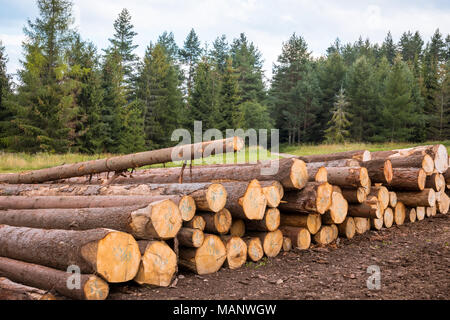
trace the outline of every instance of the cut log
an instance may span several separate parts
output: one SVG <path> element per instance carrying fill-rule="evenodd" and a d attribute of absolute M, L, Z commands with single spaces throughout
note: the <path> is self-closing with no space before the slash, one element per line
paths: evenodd
<path fill-rule="evenodd" d="M 304 156 L 300 156 L 299 158 L 304 161 L 309 163 L 312 162 L 321 162 L 338 160 L 343 159 L 352 159 L 360 161 L 367 161 L 371 160 L 371 153 L 367 150 L 358 150 L 354 151 L 350 151 L 334 153 Z"/>
<path fill-rule="evenodd" d="M 333 192 L 341 193 L 342 195 L 342 190 L 339 186 L 333 185 L 332 188 Z"/>
<path fill-rule="evenodd" d="M 336 224 L 333 224 L 329 226 L 332 228 L 333 234 L 333 241 L 337 240 L 339 235 L 339 233 L 338 228 Z"/>
<path fill-rule="evenodd" d="M 381 206 L 383 210 L 387 208 L 389 205 L 390 198 L 388 189 L 386 187 L 382 186 L 372 186 L 371 191 L 368 196 L 373 196 L 377 197 L 378 201 L 379 201 Z"/>
<path fill-rule="evenodd" d="M 419 168 L 394 168 L 394 172 L 392 181 L 387 185 L 389 188 L 397 190 L 422 191 L 425 187 L 426 175 L 423 169 Z"/>
<path fill-rule="evenodd" d="M 374 230 L 381 230 L 383 226 L 384 222 L 383 218 L 377 219 L 375 219 L 371 218 L 370 221 L 371 228 Z"/>
<path fill-rule="evenodd" d="M 308 175 L 308 181 L 313 182 L 327 182 L 327 170 L 325 167 L 321 166 L 319 167 L 314 164 L 316 163 L 307 163 Z"/>
<path fill-rule="evenodd" d="M 385 209 L 383 217 L 384 222 L 384 226 L 387 228 L 388 228 L 392 227 L 394 220 L 394 213 L 392 209 L 392 208 L 388 207 L 390 208 Z"/>
<path fill-rule="evenodd" d="M 414 154 L 409 156 L 403 157 L 391 157 L 390 159 L 393 168 L 422 168 L 427 175 L 431 174 L 434 169 L 434 162 L 431 156 L 427 154 Z"/>
<path fill-rule="evenodd" d="M 248 257 L 251 261 L 256 262 L 262 259 L 264 255 L 264 250 L 262 244 L 262 243 L 259 237 L 245 237 L 243 239 L 247 246 L 247 251 Z"/>
<path fill-rule="evenodd" d="M 58 300 L 55 296 L 43 290 L 18 283 L 12 281 L 4 277 L 0 277 L 0 300 L 12 300 L 16 301 L 25 300 Z"/>
<path fill-rule="evenodd" d="M 324 245 L 331 243 L 334 239 L 334 232 L 332 228 L 330 226 L 326 225 L 322 225 L 321 229 L 313 236 L 313 242 L 317 244 Z"/>
<path fill-rule="evenodd" d="M 426 213 L 426 207 L 422 206 L 418 206 L 417 208 L 416 206 L 416 216 L 418 221 L 424 220 Z"/>
<path fill-rule="evenodd" d="M 362 234 L 369 230 L 370 228 L 370 219 L 361 217 L 354 217 L 355 227 L 355 229 L 356 233 L 361 234 Z"/>
<path fill-rule="evenodd" d="M 266 197 L 265 197 L 261 186 L 257 180 L 253 180 L 248 183 L 225 183 L 223 184 L 228 194 L 227 201 L 225 206 L 229 211 L 233 217 L 242 219 L 257 220 L 261 220 L 263 217 L 266 209 L 267 203 Z"/>
<path fill-rule="evenodd" d="M 227 256 L 226 253 L 226 248 L 222 241 L 217 235 L 205 234 L 205 240 L 201 247 L 197 248 L 180 248 L 179 257 L 179 265 L 200 275 L 210 274 L 218 271 L 225 261 Z"/>
<path fill-rule="evenodd" d="M 206 230 L 205 229 L 206 223 L 203 217 L 199 216 L 200 215 L 196 215 L 189 221 L 187 221 L 183 223 L 183 227 L 187 228 L 198 229 L 202 231 Z"/>
<path fill-rule="evenodd" d="M 432 207 L 426 207 L 426 215 L 427 217 L 431 217 L 435 215 L 436 215 L 436 210 L 437 212 L 436 206 Z"/>
<path fill-rule="evenodd" d="M 279 230 L 269 232 L 249 232 L 248 235 L 252 237 L 258 237 L 261 241 L 264 253 L 268 257 L 274 257 L 278 255 L 282 247 L 283 241 L 283 233 Z"/>
<path fill-rule="evenodd" d="M 244 220 L 240 219 L 234 219 L 233 218 L 232 223 L 230 230 L 230 235 L 239 237 L 243 237 L 245 233 L 245 224 Z"/>
<path fill-rule="evenodd" d="M 232 221 L 232 217 L 229 211 L 225 208 L 216 213 L 208 212 L 200 212 L 196 214 L 202 217 L 206 224 L 204 230 L 211 233 L 218 234 L 224 234 L 228 233 L 231 227 Z"/>
<path fill-rule="evenodd" d="M 224 265 L 232 270 L 237 269 L 244 265 L 247 259 L 247 251 L 248 249 L 246 243 L 239 237 L 232 236 L 228 235 L 223 235 L 220 237 L 224 243 L 226 247 L 226 255 L 227 257 L 225 261 Z"/>
<path fill-rule="evenodd" d="M 347 215 L 348 209 L 348 204 L 342 194 L 337 192 L 332 192 L 332 204 L 330 208 L 322 217 L 322 222 L 325 224 L 338 224 L 342 223 L 345 219 Z"/>
<path fill-rule="evenodd" d="M 434 206 L 436 202 L 436 194 L 434 190 L 429 188 L 418 192 L 397 192 L 397 197 L 398 201 L 403 203 L 406 206 L 412 207 L 421 206 Z"/>
<path fill-rule="evenodd" d="M 182 181 L 191 183 L 194 182 L 217 182 L 219 183 L 229 181 L 249 181 L 255 179 L 263 181 L 279 181 L 286 190 L 302 189 L 308 181 L 308 175 L 306 165 L 303 161 L 296 159 L 287 158 L 283 159 L 264 161 L 257 164 L 241 164 L 213 166 L 194 166 L 184 172 Z M 178 183 L 183 169 L 181 168 L 167 168 L 163 169 L 151 169 L 142 174 L 132 177 L 119 177 L 113 182 L 116 184 L 131 184 L 154 183 Z"/>
<path fill-rule="evenodd" d="M 333 168 L 327 167 L 328 173 L 328 181 L 330 184 L 337 185 L 343 188 L 355 188 L 362 187 L 368 190 L 370 187 L 371 182 L 366 168 L 362 167 L 335 167 Z"/>
<path fill-rule="evenodd" d="M 405 205 L 401 202 L 399 201 L 395 207 L 394 212 L 394 220 L 397 226 L 398 225 L 402 225 L 404 222 L 406 218 L 406 210 Z"/>
<path fill-rule="evenodd" d="M 274 181 L 273 184 L 269 185 L 266 183 L 266 187 L 261 184 L 263 193 L 267 202 L 267 206 L 271 208 L 277 208 L 281 200 L 284 195 L 284 191 L 283 187 L 282 187 L 280 183 L 280 186 L 275 185 L 278 183 L 279 184 L 277 181 Z M 280 187 L 281 186 L 281 190 L 283 190 L 283 191 L 280 192 Z"/>
<path fill-rule="evenodd" d="M 321 226 L 321 214 L 308 214 L 304 215 L 300 214 L 280 214 L 280 226 L 289 226 L 306 228 L 312 235 L 316 234 L 320 230 Z"/>
<path fill-rule="evenodd" d="M 349 204 L 348 209 L 348 215 L 351 216 L 355 217 L 372 218 L 382 218 L 383 212 L 383 210 L 379 202 L 380 201 L 374 201 L 366 200 L 364 203 L 360 204 Z"/>
<path fill-rule="evenodd" d="M 177 269 L 177 257 L 174 251 L 163 241 L 138 241 L 139 248 L 142 255 L 141 262 L 136 276 L 133 280 L 141 285 L 144 284 L 153 285 L 163 287 L 168 287 L 171 283 Z"/>
<path fill-rule="evenodd" d="M 108 208 L 61 209 L 36 209 L 14 210 L 0 210 L 0 224 L 5 224 L 13 226 L 47 229 L 86 230 L 98 228 L 108 228 L 124 232 L 129 233 L 138 239 L 167 239 L 175 237 L 181 227 L 182 223 L 181 217 L 177 206 L 171 200 L 155 201 L 148 205 L 144 205 L 128 207 Z"/>
<path fill-rule="evenodd" d="M 253 231 L 273 231 L 277 230 L 280 225 L 280 211 L 276 208 L 268 208 L 262 220 L 258 220 L 248 221 L 244 224 L 246 224 L 245 228 L 248 230 Z"/>
<path fill-rule="evenodd" d="M 449 210 L 450 204 L 450 198 L 446 193 L 442 192 L 440 198 L 440 199 L 437 203 L 437 208 L 440 214 L 447 214 Z"/>
<path fill-rule="evenodd" d="M 363 187 L 359 187 L 356 189 L 342 189 L 342 193 L 343 197 L 348 201 L 346 202 L 354 204 L 363 203 L 366 199 L 367 195 L 365 190 Z"/>
<path fill-rule="evenodd" d="M 281 226 L 280 229 L 284 236 L 290 238 L 293 246 L 301 250 L 305 250 L 309 248 L 311 243 L 311 235 L 307 229 L 305 228 L 297 227 L 285 226 Z"/>
<path fill-rule="evenodd" d="M 284 197 L 284 188 L 282 184 L 280 182 L 276 181 L 259 181 L 264 193 L 264 188 L 274 186 L 277 188 L 280 200 Z"/>
<path fill-rule="evenodd" d="M 417 216 L 416 209 L 414 208 L 406 208 L 406 216 L 405 221 L 410 222 L 408 223 L 413 223 L 417 220 Z"/>
<path fill-rule="evenodd" d="M 65 270 L 72 265 L 77 265 L 82 273 L 96 273 L 109 282 L 125 282 L 133 279 L 137 272 L 141 257 L 138 245 L 132 236 L 126 233 L 107 229 L 95 229 L 83 231 L 61 230 L 47 230 L 0 225 L 0 256 L 59 269 Z"/>
<path fill-rule="evenodd" d="M 102 159 L 63 165 L 46 169 L 35 170 L 29 172 L 10 174 L 0 174 L 0 182 L 13 184 L 28 183 L 39 183 L 73 177 L 78 177 L 97 173 L 114 171 L 118 172 L 147 165 L 163 163 L 181 160 L 188 160 L 206 157 L 216 153 L 231 152 L 240 150 L 244 145 L 244 141 L 238 137 L 232 138 L 205 142 L 189 145 L 176 146 L 176 147 L 150 151 Z"/>
<path fill-rule="evenodd" d="M 389 191 L 389 206 L 391 207 L 395 207 L 397 203 L 398 199 L 397 201 L 397 196 L 395 192 L 391 191 L 390 193 Z"/>
<path fill-rule="evenodd" d="M 366 168 L 368 172 L 369 177 L 372 183 L 391 183 L 393 176 L 393 168 L 390 159 L 376 159 L 368 161 L 364 162 L 361 162 L 361 166 Z"/>
<path fill-rule="evenodd" d="M 321 167 L 356 167 L 360 166 L 360 162 L 354 159 L 340 159 L 336 160 L 327 161 L 311 162 L 307 162 L 307 167 L 309 171 L 310 167 L 312 170 L 316 170 Z"/>
<path fill-rule="evenodd" d="M 332 186 L 328 183 L 308 183 L 304 189 L 299 191 L 287 192 L 284 197 L 282 202 L 279 207 L 281 211 L 299 213 L 315 212 L 323 214 L 330 208 L 332 199 Z"/>
<path fill-rule="evenodd" d="M 204 235 L 203 231 L 199 229 L 187 228 L 181 228 L 177 235 L 178 240 L 180 244 L 180 245 L 188 247 L 197 248 L 198 248 L 203 244 L 204 240 Z"/>
<path fill-rule="evenodd" d="M 353 217 L 346 217 L 346 218 L 343 223 L 337 225 L 338 229 L 339 235 L 348 239 L 352 239 L 354 236 L 356 231 L 355 230 L 355 223 Z"/>
<path fill-rule="evenodd" d="M 434 173 L 428 176 L 427 175 L 425 186 L 427 188 L 431 188 L 434 190 L 438 192 L 444 189 L 445 189 L 446 185 L 445 183 L 445 179 L 443 175 L 438 173 Z"/>
<path fill-rule="evenodd" d="M 291 239 L 287 237 L 283 237 L 283 243 L 282 250 L 285 252 L 291 251 L 292 249 L 292 241 Z"/>

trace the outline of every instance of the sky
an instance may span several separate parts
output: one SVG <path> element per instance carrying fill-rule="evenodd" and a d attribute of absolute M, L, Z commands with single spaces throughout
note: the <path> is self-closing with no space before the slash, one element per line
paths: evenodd
<path fill-rule="evenodd" d="M 225 34 L 230 42 L 242 32 L 246 33 L 248 39 L 254 43 L 262 53 L 266 78 L 270 78 L 272 67 L 281 51 L 282 43 L 288 40 L 293 32 L 304 37 L 313 56 L 318 57 L 325 54 L 326 50 L 338 36 L 343 43 L 356 41 L 359 37 L 368 38 L 373 42 L 381 43 L 390 30 L 396 43 L 404 31 L 419 31 L 426 43 L 438 27 L 444 35 L 450 33 L 450 0 L 382 0 L 374 1 L 338 0 L 158 0 L 74 0 L 74 9 L 75 25 L 83 38 L 92 41 L 99 49 L 107 47 L 114 32 L 113 23 L 124 6 L 130 11 L 137 35 L 134 42 L 139 45 L 135 52 L 142 57 L 148 44 L 165 31 L 173 32 L 177 43 L 181 46 L 189 31 L 194 28 L 202 43 L 212 43 L 216 37 Z M 29 19 L 34 20 L 38 13 L 35 0 L 0 0 L 0 39 L 5 47 L 9 58 L 8 73 L 14 74 L 19 67 L 22 54 L 23 28 Z"/>

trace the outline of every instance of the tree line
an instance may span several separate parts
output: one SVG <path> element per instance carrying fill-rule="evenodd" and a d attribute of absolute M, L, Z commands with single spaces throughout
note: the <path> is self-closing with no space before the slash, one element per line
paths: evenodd
<path fill-rule="evenodd" d="M 419 32 L 405 32 L 396 44 L 389 32 L 381 45 L 360 38 L 354 43 L 342 44 L 338 38 L 328 49 L 325 56 L 318 58 L 313 57 L 304 38 L 294 33 L 282 46 L 281 53 L 273 67 L 273 77 L 269 80 L 265 78 L 261 51 L 243 34 L 230 42 L 224 34 L 210 44 L 203 45 L 193 29 L 189 33 L 182 47 L 178 47 L 172 32 L 165 32 L 148 45 L 142 58 L 136 55 L 135 32 L 130 13 L 123 8 L 114 23 L 108 47 L 100 51 L 73 28 L 72 4 L 71 0 L 38 0 L 39 17 L 29 21 L 24 29 L 23 56 L 16 84 L 6 69 L 7 55 L 0 41 L 0 149 L 15 152 L 39 152 L 126 153 L 170 146 L 174 144 L 170 139 L 173 129 L 184 127 L 193 130 L 194 120 L 203 120 L 203 130 L 214 128 L 224 131 L 229 128 L 280 129 L 280 140 L 289 144 L 354 141 L 370 142 L 443 140 L 450 138 L 450 34 L 445 36 L 437 29 L 426 45 Z"/>

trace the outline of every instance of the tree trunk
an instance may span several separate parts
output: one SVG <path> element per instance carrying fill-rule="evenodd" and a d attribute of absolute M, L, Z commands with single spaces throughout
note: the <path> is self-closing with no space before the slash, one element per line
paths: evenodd
<path fill-rule="evenodd" d="M 281 226 L 280 229 L 284 236 L 289 238 L 291 241 L 293 246 L 301 250 L 305 250 L 309 248 L 311 243 L 311 235 L 309 231 L 305 228 L 288 226 Z"/>
<path fill-rule="evenodd" d="M 328 183 L 308 183 L 304 189 L 300 191 L 295 191 L 286 193 L 284 197 L 282 202 L 279 207 L 282 211 L 298 213 L 303 213 L 316 212 L 322 214 L 326 212 L 330 208 L 332 200 L 331 198 L 332 194 L 332 186 Z"/>
<path fill-rule="evenodd" d="M 426 177 L 425 188 L 431 188 L 438 192 L 444 189 L 445 189 L 446 185 L 445 183 L 445 179 L 443 175 L 438 173 L 434 173 Z"/>
<path fill-rule="evenodd" d="M 18 283 L 12 281 L 4 277 L 0 277 L 0 300 L 13 300 L 17 301 L 22 300 L 57 300 L 57 298 L 51 294 L 43 290 Z"/>
<path fill-rule="evenodd" d="M 232 217 L 229 211 L 225 208 L 220 211 L 216 213 L 211 213 L 207 212 L 201 213 L 197 213 L 197 215 L 202 217 L 205 222 L 205 231 L 216 234 L 224 234 L 228 233 L 231 227 L 232 221 Z"/>
<path fill-rule="evenodd" d="M 245 237 L 243 239 L 247 246 L 247 253 L 248 257 L 251 261 L 256 262 L 262 259 L 264 255 L 264 250 L 262 244 L 262 243 L 259 237 Z"/>
<path fill-rule="evenodd" d="M 395 168 L 393 178 L 391 182 L 387 185 L 388 187 L 396 190 L 400 190 L 419 191 L 425 189 L 426 175 L 423 169 L 415 168 Z"/>
<path fill-rule="evenodd" d="M 394 212 L 394 220 L 396 224 L 397 225 L 401 225 L 404 223 L 406 216 L 406 210 L 405 205 L 401 202 L 399 201 L 395 207 Z"/>
<path fill-rule="evenodd" d="M 258 237 L 261 241 L 264 253 L 265 253 L 267 257 L 274 257 L 278 255 L 282 247 L 283 241 L 283 235 L 281 231 L 279 230 L 275 230 L 277 231 L 269 232 L 249 232 L 248 235 L 252 237 Z"/>
<path fill-rule="evenodd" d="M 421 191 L 415 192 L 397 192 L 397 196 L 398 202 L 402 202 L 406 206 L 410 207 L 425 206 L 434 206 L 436 202 L 436 196 L 434 190 L 429 188 Z"/>
<path fill-rule="evenodd" d="M 362 167 L 328 167 L 328 182 L 333 185 L 337 185 L 343 188 L 353 188 L 364 187 L 367 191 L 370 186 L 371 182 L 366 168 Z"/>
<path fill-rule="evenodd" d="M 341 189 L 343 197 L 347 200 L 348 203 L 357 204 L 362 203 L 366 200 L 367 196 L 365 189 L 363 187 L 359 187 L 356 189 Z"/>
<path fill-rule="evenodd" d="M 431 174 L 434 170 L 434 162 L 431 156 L 427 154 L 414 154 L 409 156 L 403 157 L 391 157 L 389 158 L 391 162 L 393 168 L 422 168 L 427 175 Z"/>
<path fill-rule="evenodd" d="M 204 240 L 204 235 L 203 231 L 199 229 L 185 228 L 181 228 L 177 235 L 180 245 L 188 247 L 197 248 L 198 248 L 203 244 Z"/>
<path fill-rule="evenodd" d="M 338 224 L 342 223 L 345 219 L 347 215 L 348 211 L 348 203 L 345 199 L 342 194 L 337 192 L 332 192 L 332 204 L 330 208 L 322 217 L 322 222 L 325 224 Z"/>
<path fill-rule="evenodd" d="M 348 239 L 352 239 L 354 236 L 356 231 L 355 230 L 355 223 L 353 217 L 346 217 L 346 218 L 343 223 L 337 225 L 338 229 L 339 235 Z"/>
<path fill-rule="evenodd" d="M 305 228 L 313 235 L 317 233 L 320 229 L 322 224 L 321 221 L 321 214 L 308 214 L 304 215 L 300 214 L 280 214 L 280 225 L 285 226 L 300 227 Z"/>
<path fill-rule="evenodd" d="M 224 265 L 232 270 L 237 269 L 244 265 L 247 259 L 247 251 L 248 249 L 246 243 L 239 237 L 227 235 L 220 236 L 226 247 L 226 252 L 227 258 L 225 261 Z"/>
<path fill-rule="evenodd" d="M 384 222 L 384 226 L 387 228 L 388 228 L 392 227 L 394 220 L 394 214 L 392 208 L 388 207 L 390 208 L 385 209 L 383 217 Z"/>
<path fill-rule="evenodd" d="M 332 228 L 330 226 L 326 225 L 322 225 L 321 229 L 315 234 L 313 238 L 313 242 L 317 244 L 324 245 L 331 243 L 334 239 L 334 232 Z"/>
<path fill-rule="evenodd" d="M 268 208 L 262 220 L 256 220 L 248 221 L 245 223 L 245 227 L 247 230 L 254 231 L 273 231 L 277 230 L 280 225 L 280 211 L 276 208 Z"/>
<path fill-rule="evenodd" d="M 176 146 L 176 147 L 150 151 L 102 159 L 63 165 L 46 169 L 41 169 L 23 173 L 5 174 L 0 174 L 0 182 L 13 184 L 26 183 L 39 183 L 73 177 L 78 177 L 97 173 L 115 171 L 116 172 L 147 165 L 170 162 L 180 160 L 187 160 L 200 158 L 214 154 L 216 150 L 220 152 L 236 151 L 240 150 L 245 145 L 241 138 L 235 137 L 228 139 L 204 142 L 190 145 Z"/>
<path fill-rule="evenodd" d="M 372 218 L 382 218 L 383 212 L 383 210 L 379 202 L 380 201 L 374 201 L 366 200 L 364 203 L 360 204 L 350 204 L 348 207 L 348 215 L 351 216 L 355 217 Z"/>
<path fill-rule="evenodd" d="M 234 219 L 233 218 L 232 223 L 230 230 L 230 235 L 239 237 L 243 237 L 245 233 L 245 224 L 244 220 L 240 219 Z"/>
<path fill-rule="evenodd" d="M 189 221 L 183 222 L 183 227 L 187 228 L 198 229 L 202 231 L 204 231 L 206 224 L 204 218 L 198 215 L 196 215 Z"/>
<path fill-rule="evenodd" d="M 371 153 L 367 150 L 357 150 L 355 151 L 350 151 L 334 153 L 304 156 L 301 156 L 298 158 L 308 163 L 313 162 L 321 162 L 338 160 L 345 159 L 352 159 L 360 161 L 367 161 L 371 160 Z"/>
<path fill-rule="evenodd" d="M 174 251 L 163 241 L 138 241 L 139 247 L 142 256 L 139 268 L 134 280 L 136 282 L 140 284 L 145 284 L 154 285 L 162 287 L 168 287 L 171 283 L 177 269 L 177 257 Z"/>
<path fill-rule="evenodd" d="M 143 205 L 128 207 L 100 208 L 70 209 L 50 209 L 0 210 L 0 224 L 5 224 L 13 226 L 43 229 L 86 230 L 100 228 L 108 228 L 119 231 L 129 233 L 138 239 L 167 239 L 175 237 L 182 225 L 182 221 L 177 206 L 172 202 L 168 200 L 164 200 L 151 203 L 147 206 Z"/>
<path fill-rule="evenodd" d="M 361 166 L 366 168 L 368 172 L 369 177 L 372 183 L 382 183 L 386 184 L 391 182 L 393 177 L 393 170 L 391 162 L 389 159 L 377 159 L 368 161 L 364 162 L 361 162 Z"/>
<path fill-rule="evenodd" d="M 311 182 L 326 182 L 328 181 L 327 176 L 327 171 L 326 167 L 322 166 L 316 166 L 317 163 L 307 163 L 308 177 L 308 181 Z"/>
<path fill-rule="evenodd" d="M 245 183 L 231 183 L 233 184 L 225 183 L 223 184 L 226 190 L 228 195 L 225 208 L 228 209 L 233 217 L 237 218 L 253 220 L 259 220 L 263 218 L 266 209 L 267 201 L 264 195 L 262 188 L 257 180 L 253 180 Z"/>
<path fill-rule="evenodd" d="M 59 269 L 65 270 L 72 265 L 77 265 L 82 273 L 97 273 L 109 282 L 125 282 L 133 279 L 137 272 L 141 257 L 137 243 L 130 234 L 107 229 L 94 229 L 83 231 L 53 230 L 47 230 L 0 225 L 0 256 Z"/>
<path fill-rule="evenodd" d="M 222 241 L 217 235 L 205 234 L 205 240 L 201 247 L 197 248 L 180 248 L 179 259 L 179 265 L 200 275 L 210 274 L 218 271 L 225 261 L 227 256 L 226 253 L 226 248 Z"/>

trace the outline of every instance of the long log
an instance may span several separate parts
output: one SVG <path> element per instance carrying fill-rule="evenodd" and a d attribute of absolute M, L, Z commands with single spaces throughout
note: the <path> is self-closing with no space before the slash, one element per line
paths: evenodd
<path fill-rule="evenodd" d="M 306 162 L 306 164 L 309 171 L 310 167 L 311 169 L 316 170 L 321 167 L 355 167 L 360 166 L 360 162 L 354 159 L 339 159 L 335 160 L 328 161 L 310 162 Z"/>
<path fill-rule="evenodd" d="M 267 208 L 264 216 L 262 220 L 258 220 L 246 221 L 245 224 L 245 228 L 246 230 L 255 231 L 273 231 L 277 230 L 280 225 L 280 211 L 276 208 Z"/>
<path fill-rule="evenodd" d="M 303 190 L 297 191 L 287 192 L 284 197 L 282 203 L 280 203 L 279 207 L 282 211 L 300 213 L 316 212 L 322 214 L 324 213 L 330 208 L 332 200 L 332 186 L 328 183 L 308 183 Z"/>
<path fill-rule="evenodd" d="M 301 250 L 305 250 L 309 248 L 311 243 L 311 235 L 309 231 L 305 228 L 288 226 L 281 226 L 280 229 L 284 236 L 289 238 L 291 241 L 293 246 Z"/>
<path fill-rule="evenodd" d="M 317 163 L 307 163 L 308 177 L 308 181 L 313 182 L 326 182 L 328 181 L 327 176 L 327 171 L 326 167 L 322 166 L 318 166 L 314 165 Z"/>
<path fill-rule="evenodd" d="M 280 226 L 289 226 L 306 228 L 309 232 L 313 235 L 319 231 L 321 227 L 321 214 L 315 214 L 311 213 L 306 215 L 300 214 L 280 214 Z"/>
<path fill-rule="evenodd" d="M 177 206 L 170 200 L 155 201 L 149 205 L 145 205 L 126 207 L 102 208 L 66 209 L 40 209 L 8 210 L 0 210 L 0 224 L 5 224 L 13 226 L 46 229 L 85 230 L 100 228 L 108 228 L 124 232 L 129 233 L 138 239 L 167 239 L 175 237 L 182 225 L 182 221 Z"/>
<path fill-rule="evenodd" d="M 348 211 L 348 203 L 340 192 L 332 192 L 332 204 L 328 211 L 321 217 L 324 224 L 338 224 L 342 223 L 345 219 L 347 215 Z"/>
<path fill-rule="evenodd" d="M 341 188 L 343 197 L 347 200 L 348 203 L 359 204 L 357 203 L 362 203 L 366 200 L 367 196 L 365 189 L 363 187 L 359 187 L 356 189 L 342 189 Z"/>
<path fill-rule="evenodd" d="M 391 207 L 387 207 L 389 208 L 385 209 L 383 216 L 384 225 L 387 229 L 388 228 L 392 227 L 394 220 L 394 215 L 393 211 Z"/>
<path fill-rule="evenodd" d="M 397 226 L 398 225 L 402 225 L 404 222 L 406 218 L 406 210 L 405 205 L 401 202 L 399 201 L 395 207 L 394 210 L 394 220 Z"/>
<path fill-rule="evenodd" d="M 397 197 L 398 201 L 403 203 L 404 205 L 409 207 L 426 206 L 434 206 L 436 202 L 436 192 L 432 189 L 428 188 L 421 191 L 415 192 L 397 192 Z"/>
<path fill-rule="evenodd" d="M 232 223 L 232 217 L 229 211 L 225 208 L 216 213 L 206 212 L 200 212 L 196 214 L 202 217 L 206 223 L 204 231 L 211 233 L 218 234 L 224 234 L 228 233 L 231 227 Z"/>
<path fill-rule="evenodd" d="M 12 300 L 16 301 L 21 300 L 57 300 L 57 298 L 52 294 L 40 289 L 28 286 L 18 283 L 12 281 L 4 277 L 0 277 L 0 300 Z"/>
<path fill-rule="evenodd" d="M 247 246 L 247 253 L 248 257 L 251 261 L 256 262 L 262 259 L 264 255 L 264 250 L 262 244 L 262 243 L 259 237 L 245 237 L 243 239 Z"/>
<path fill-rule="evenodd" d="M 422 168 L 427 175 L 431 174 L 434 169 L 434 162 L 431 156 L 427 154 L 414 154 L 409 156 L 403 157 L 393 157 L 389 158 L 391 162 L 393 168 Z"/>
<path fill-rule="evenodd" d="M 226 139 L 179 146 L 175 147 L 132 154 L 127 155 L 70 164 L 27 172 L 10 174 L 0 174 L 0 182 L 13 184 L 26 183 L 39 183 L 73 177 L 78 177 L 97 173 L 115 171 L 122 171 L 131 168 L 135 168 L 147 165 L 163 163 L 180 160 L 188 160 L 200 158 L 214 154 L 218 151 L 217 153 L 239 151 L 244 145 L 243 139 L 237 137 Z"/>
<path fill-rule="evenodd" d="M 374 201 L 366 200 L 364 203 L 360 204 L 349 204 L 348 209 L 348 215 L 351 216 L 355 217 L 372 218 L 382 218 L 383 213 L 383 209 L 378 201 Z"/>
<path fill-rule="evenodd" d="M 64 270 L 73 265 L 79 266 L 81 272 L 87 274 L 95 273 L 101 276 L 108 282 L 125 282 L 133 279 L 138 271 L 141 256 L 137 242 L 130 234 L 107 229 L 94 229 L 83 231 L 61 230 L 48 230 L 0 225 L 0 256 Z"/>
<path fill-rule="evenodd" d="M 434 173 L 426 177 L 425 187 L 427 188 L 431 188 L 438 192 L 444 189 L 445 189 L 446 185 L 444 176 L 442 174 L 436 173 Z"/>
<path fill-rule="evenodd" d="M 337 185 L 344 188 L 353 188 L 364 187 L 367 191 L 370 186 L 371 182 L 366 168 L 362 167 L 327 167 L 328 175 L 328 182 L 333 185 Z"/>
<path fill-rule="evenodd" d="M 353 217 L 351 217 L 347 216 L 343 223 L 337 225 L 338 229 L 338 232 L 340 236 L 345 237 L 348 239 L 352 239 L 354 236 L 356 231 L 355 230 L 355 223 Z"/>
<path fill-rule="evenodd" d="M 301 156 L 298 158 L 306 162 L 321 162 L 337 160 L 344 159 L 352 159 L 360 161 L 366 161 L 371 160 L 371 153 L 367 150 L 358 150 L 354 151 L 350 151 L 334 153 L 304 156 Z"/>
<path fill-rule="evenodd" d="M 138 241 L 139 247 L 142 256 L 139 268 L 134 280 L 136 282 L 140 284 L 146 284 L 166 287 L 170 285 L 177 269 L 177 258 L 175 253 L 164 241 Z"/>
<path fill-rule="evenodd" d="M 178 240 L 180 245 L 189 247 L 198 248 L 203 244 L 204 240 L 204 235 L 203 231 L 199 229 L 187 228 L 181 228 L 177 235 Z"/>
<path fill-rule="evenodd" d="M 390 159 L 376 159 L 368 161 L 364 162 L 361 162 L 361 166 L 366 168 L 368 172 L 369 177 L 372 183 L 390 183 L 393 177 L 393 168 Z"/>
<path fill-rule="evenodd" d="M 423 169 L 419 168 L 395 168 L 393 178 L 391 182 L 387 186 L 392 189 L 397 190 L 419 191 L 425 189 L 426 175 Z"/>
<path fill-rule="evenodd" d="M 220 236 L 226 247 L 226 252 L 227 258 L 225 261 L 224 265 L 232 270 L 237 269 L 244 265 L 247 259 L 247 251 L 248 249 L 246 243 L 239 237 L 227 235 Z"/>
<path fill-rule="evenodd" d="M 283 233 L 279 230 L 269 232 L 250 232 L 247 234 L 251 237 L 258 237 L 261 241 L 264 253 L 268 257 L 276 257 L 281 250 L 283 242 Z"/>

